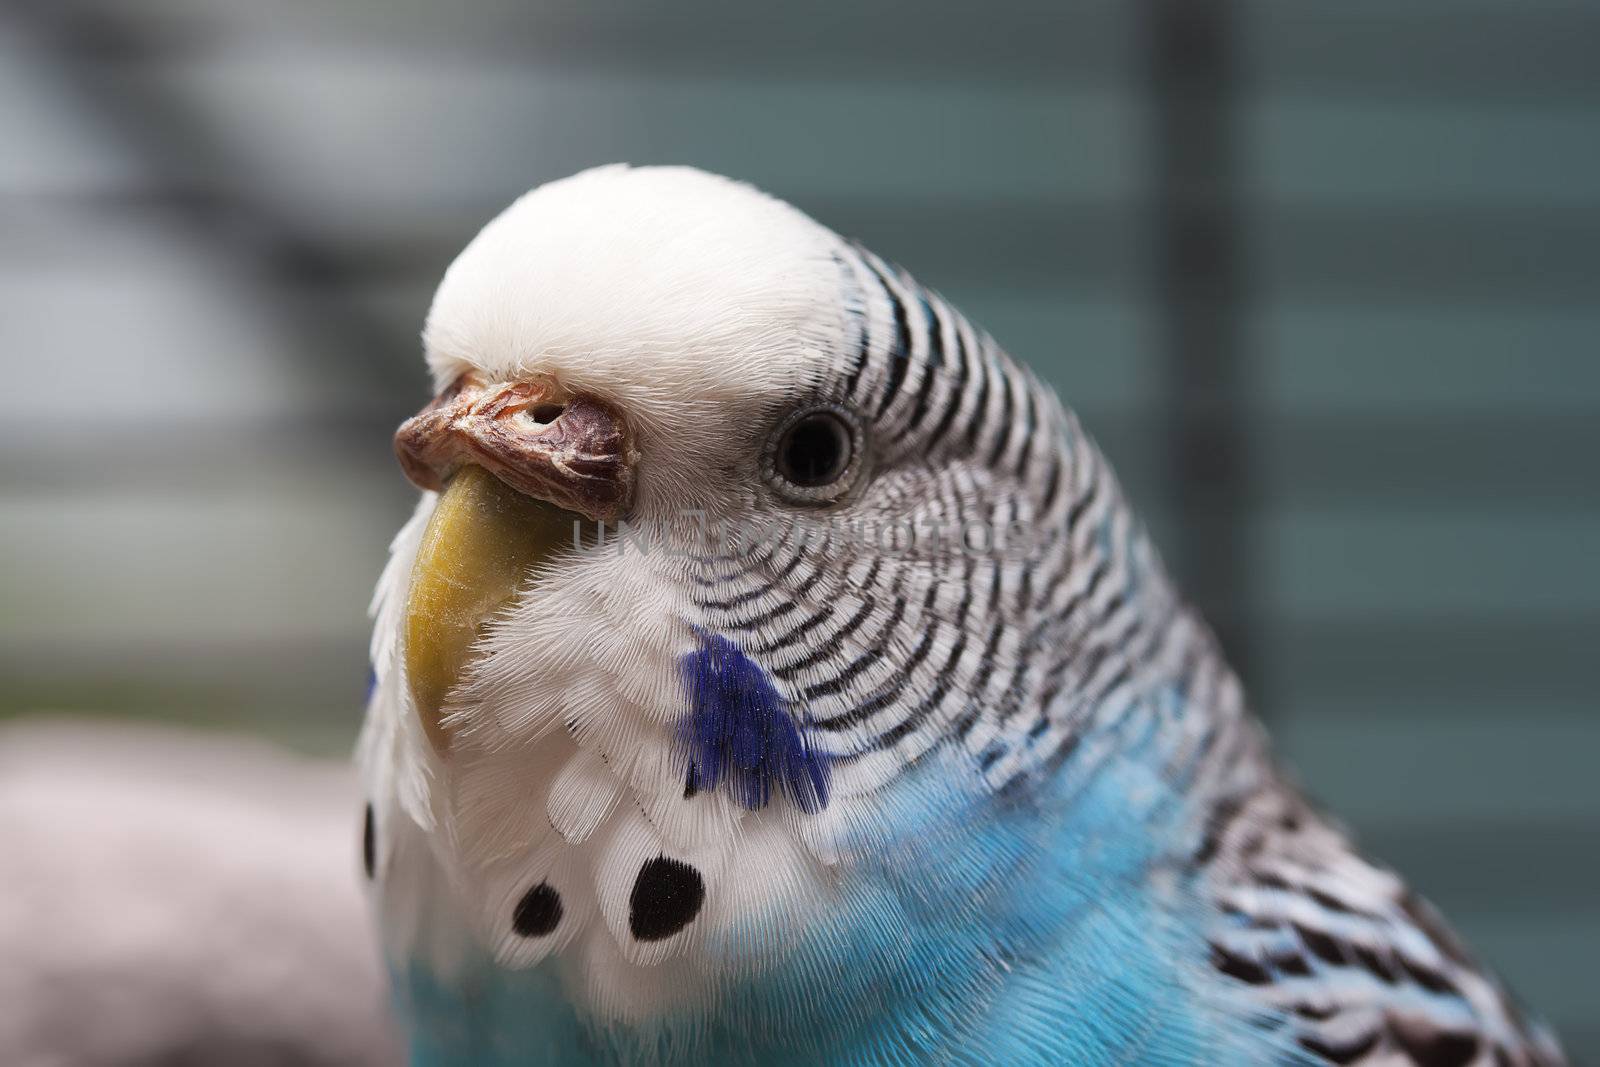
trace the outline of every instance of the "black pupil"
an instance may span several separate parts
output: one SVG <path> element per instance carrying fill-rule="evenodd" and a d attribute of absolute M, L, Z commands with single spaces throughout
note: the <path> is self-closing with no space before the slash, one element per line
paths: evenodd
<path fill-rule="evenodd" d="M 819 413 L 805 417 L 789 430 L 780 450 L 781 474 L 793 484 L 803 487 L 821 487 L 836 481 L 845 472 L 849 458 L 849 434 L 846 428 L 835 415 Z"/>

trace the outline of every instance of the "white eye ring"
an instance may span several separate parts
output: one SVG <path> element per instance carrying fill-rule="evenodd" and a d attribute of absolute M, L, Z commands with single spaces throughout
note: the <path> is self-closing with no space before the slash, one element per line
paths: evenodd
<path fill-rule="evenodd" d="M 833 404 L 820 404 L 796 410 L 783 419 L 772 432 L 762 457 L 762 476 L 781 497 L 798 504 L 825 504 L 838 500 L 856 483 L 863 467 L 865 435 L 860 418 L 849 409 Z"/>

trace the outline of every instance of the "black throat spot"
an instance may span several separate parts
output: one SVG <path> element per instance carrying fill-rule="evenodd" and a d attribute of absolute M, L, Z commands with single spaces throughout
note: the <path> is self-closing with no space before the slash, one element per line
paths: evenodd
<path fill-rule="evenodd" d="M 704 882 L 699 872 L 689 864 L 659 855 L 642 866 L 631 891 L 629 920 L 630 930 L 636 939 L 647 942 L 662 940 L 679 932 L 689 925 L 702 909 L 705 893 Z"/>

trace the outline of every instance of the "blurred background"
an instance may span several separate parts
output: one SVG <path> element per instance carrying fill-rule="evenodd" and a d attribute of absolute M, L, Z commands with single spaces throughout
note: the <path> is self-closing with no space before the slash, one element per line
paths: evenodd
<path fill-rule="evenodd" d="M 1056 385 L 1104 444 L 1174 567 L 1217 624 L 1283 749 L 1309 786 L 1442 907 L 1523 996 L 1554 1021 L 1579 1059 L 1600 1057 L 1593 963 L 1600 958 L 1600 728 L 1594 660 L 1600 614 L 1600 88 L 1600 5 L 1549 0 L 1154 0 L 755 4 L 629 0 L 257 3 L 239 0 L 39 0 L 0 5 L 0 715 L 56 713 L 170 721 L 266 737 L 311 753 L 343 756 L 355 737 L 366 669 L 364 608 L 389 540 L 414 498 L 389 453 L 392 428 L 427 398 L 416 337 L 438 274 L 480 225 L 525 188 L 604 161 L 686 162 L 753 181 L 901 264 L 947 295 Z"/>

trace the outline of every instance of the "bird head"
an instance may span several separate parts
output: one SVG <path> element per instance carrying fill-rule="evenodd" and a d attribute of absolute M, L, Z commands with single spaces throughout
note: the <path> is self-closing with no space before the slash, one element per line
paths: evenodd
<path fill-rule="evenodd" d="M 424 492 L 416 516 L 398 535 L 375 601 L 374 690 L 361 754 L 377 812 L 377 886 L 394 952 L 416 952 L 440 907 L 463 916 L 472 939 L 505 968 L 557 967 L 568 996 L 602 1015 L 636 1017 L 708 996 L 728 978 L 777 967 L 832 916 L 863 914 L 866 889 L 853 875 L 893 838 L 927 847 L 961 829 L 966 800 L 997 795 L 1066 750 L 1075 727 L 1060 706 L 1082 680 L 1054 655 L 1094 592 L 1080 581 L 1116 537 L 1107 500 L 1088 492 L 1086 446 L 1052 395 L 930 290 L 789 206 L 745 186 L 688 169 L 607 167 L 535 189 L 489 223 L 445 273 L 423 335 L 437 395 L 395 437 L 402 469 Z M 878 902 L 874 926 L 893 931 L 895 907 Z M 1065 537 L 1073 507 L 1088 533 Z"/>

